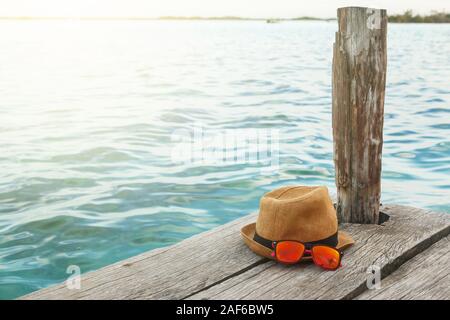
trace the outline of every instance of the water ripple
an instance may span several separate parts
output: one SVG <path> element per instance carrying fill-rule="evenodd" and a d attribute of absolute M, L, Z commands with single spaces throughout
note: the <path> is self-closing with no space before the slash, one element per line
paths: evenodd
<path fill-rule="evenodd" d="M 151 249 L 166 246 L 256 210 L 261 196 L 269 190 L 288 184 L 326 185 L 334 192 L 333 146 L 331 124 L 331 50 L 336 28 L 335 23 L 311 22 L 268 24 L 257 22 L 136 22 L 89 22 L 1 21 L 3 31 L 0 59 L 9 63 L 1 65 L 0 91 L 3 105 L 0 121 L 1 168 L 0 175 L 0 298 L 11 298 L 67 279 L 67 266 L 75 264 L 86 272 Z M 383 155 L 382 200 L 450 212 L 450 166 L 448 64 L 450 25 L 392 25 L 389 29 L 389 69 L 387 82 Z M 171 155 L 175 147 L 172 135 L 177 130 L 190 133 L 194 125 L 216 133 L 232 129 L 279 129 L 279 169 L 270 174 L 264 173 L 260 163 L 221 163 L 217 164 L 173 163 Z M 430 51 L 429 40 L 440 49 Z"/>

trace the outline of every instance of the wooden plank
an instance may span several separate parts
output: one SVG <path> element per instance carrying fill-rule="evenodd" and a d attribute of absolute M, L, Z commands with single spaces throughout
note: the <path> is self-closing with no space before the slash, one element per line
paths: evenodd
<path fill-rule="evenodd" d="M 430 299 L 437 300 L 450 300 L 450 237 L 447 236 L 410 260 L 408 261 L 386 278 L 382 280 L 380 289 L 367 290 L 356 299 L 411 299 L 426 300 Z"/>
<path fill-rule="evenodd" d="M 387 59 L 386 35 L 387 27 L 387 17 L 386 10 L 374 9 L 359 7 L 338 8 L 338 23 L 339 29 L 336 35 L 333 53 L 332 98 L 332 119 L 334 147 L 335 178 L 337 189 L 337 211 L 340 222 L 371 223 L 376 224 L 378 220 L 380 198 L 383 132 L 384 103 Z"/>
<path fill-rule="evenodd" d="M 185 240 L 173 246 L 150 251 L 99 270 L 87 273 L 81 277 L 81 290 L 68 290 L 64 283 L 26 295 L 21 299 L 160 299 L 215 298 L 239 299 L 246 298 L 274 298 L 278 299 L 301 298 L 309 299 L 322 298 L 353 298 L 364 291 L 365 273 L 367 266 L 374 263 L 383 266 L 382 272 L 386 275 L 410 258 L 450 232 L 450 214 L 433 214 L 424 210 L 401 206 L 387 206 L 382 209 L 392 217 L 383 226 L 371 225 L 343 224 L 343 229 L 351 233 L 357 242 L 355 246 L 349 250 L 343 260 L 344 268 L 334 272 L 325 272 L 317 267 L 308 264 L 286 267 L 259 257 L 249 250 L 244 244 L 239 233 L 240 227 L 255 220 L 257 215 L 253 214 L 215 229 Z"/>
<path fill-rule="evenodd" d="M 256 220 L 256 216 L 253 214 L 190 238 L 172 246 L 151 251 L 142 254 L 95 271 L 87 273 L 81 277 L 81 290 L 69 290 L 64 283 L 41 290 L 22 297 L 22 299 L 181 299 L 225 279 L 267 260 L 250 253 L 243 245 L 239 232 L 241 226 Z"/>
<path fill-rule="evenodd" d="M 450 230 L 450 214 L 433 214 L 429 211 L 402 206 L 385 206 L 382 210 L 390 215 L 390 219 L 382 225 L 371 225 L 345 224 L 342 229 L 348 232 L 354 237 L 356 244 L 347 251 L 343 259 L 343 267 L 335 271 L 324 271 L 310 263 L 291 266 L 285 266 L 272 262 L 262 264 L 190 297 L 192 299 L 351 299 L 357 296 L 367 289 L 367 267 L 375 265 L 381 268 L 382 277 L 387 276 L 403 263 L 435 242 L 449 234 Z"/>

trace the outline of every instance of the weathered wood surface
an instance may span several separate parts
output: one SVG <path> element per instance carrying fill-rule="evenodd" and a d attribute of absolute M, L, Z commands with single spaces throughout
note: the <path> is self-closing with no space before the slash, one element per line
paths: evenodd
<path fill-rule="evenodd" d="M 397 206 L 383 207 L 383 211 L 390 215 L 390 220 L 381 225 L 368 225 L 346 224 L 343 229 L 348 232 L 354 237 L 356 244 L 346 252 L 343 261 L 343 268 L 333 272 L 325 272 L 311 263 L 300 266 L 284 266 L 277 263 L 271 262 L 260 265 L 191 297 L 195 299 L 202 298 L 215 299 L 351 299 L 364 292 L 367 288 L 366 282 L 368 277 L 367 270 L 369 266 L 380 266 L 382 276 L 386 276 L 404 262 L 423 250 L 435 241 L 450 233 L 450 217 L 443 215 L 433 215 L 419 209 Z"/>
<path fill-rule="evenodd" d="M 360 299 L 412 299 L 427 300 L 431 299 L 436 300 L 450 300 L 450 237 L 447 236 L 423 252 L 417 255 L 399 268 L 381 282 L 381 288 L 376 290 L 368 290 L 356 298 Z"/>
<path fill-rule="evenodd" d="M 337 209 L 339 221 L 357 223 L 378 223 L 378 218 L 380 195 L 380 182 L 382 159 L 384 101 L 385 92 L 386 70 L 387 58 L 386 51 L 386 41 L 387 19 L 386 10 L 373 9 L 357 7 L 338 8 L 338 17 L 339 29 L 336 33 L 333 56 L 332 83 L 332 120 L 334 145 L 335 178 L 337 189 Z"/>
<path fill-rule="evenodd" d="M 172 246 L 150 251 L 93 272 L 89 272 L 82 276 L 80 290 L 69 290 L 64 283 L 45 289 L 36 292 L 24 297 L 26 299 L 182 299 L 197 292 L 246 270 L 266 260 L 251 253 L 243 246 L 239 231 L 242 226 L 254 221 L 257 217 L 253 214 L 185 240 Z"/>
<path fill-rule="evenodd" d="M 256 219 L 255 213 L 220 227 L 188 239 L 170 247 L 154 250 L 101 269 L 82 275 L 81 290 L 68 290 L 64 283 L 41 290 L 23 297 L 23 299 L 196 299 L 204 298 L 211 299 L 318 299 L 322 298 L 339 299 L 355 298 L 366 290 L 366 270 L 369 265 L 375 264 L 381 266 L 383 276 L 387 276 L 407 260 L 449 234 L 450 230 L 450 215 L 431 213 L 425 210 L 402 206 L 385 206 L 381 209 L 392 217 L 382 225 L 369 225 L 345 224 L 340 226 L 355 238 L 356 244 L 346 252 L 343 261 L 344 267 L 335 272 L 324 271 L 310 263 L 305 263 L 289 267 L 283 266 L 257 256 L 246 247 L 241 239 L 240 227 Z"/>

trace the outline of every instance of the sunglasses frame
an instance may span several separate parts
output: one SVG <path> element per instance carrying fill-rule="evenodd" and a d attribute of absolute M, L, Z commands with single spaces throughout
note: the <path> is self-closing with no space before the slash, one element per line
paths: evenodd
<path fill-rule="evenodd" d="M 330 270 L 332 271 L 336 270 L 343 265 L 341 264 L 342 258 L 343 254 L 344 255 L 343 251 L 338 250 L 338 249 L 328 245 L 320 244 L 309 245 L 309 246 L 302 242 L 295 240 L 281 240 L 279 241 L 273 241 L 272 244 L 273 251 L 272 256 L 280 263 L 288 265 L 291 265 L 299 263 L 305 255 L 305 253 L 310 255 L 315 265 L 316 265 L 326 270 Z M 296 262 L 286 262 L 278 260 L 276 252 L 277 245 L 283 242 L 293 242 L 302 244 L 304 247 L 303 253 Z M 339 256 L 339 260 L 336 268 L 328 268 L 318 265 L 315 261 L 312 252 L 313 252 L 313 248 L 318 246 L 330 248 L 338 252 Z"/>

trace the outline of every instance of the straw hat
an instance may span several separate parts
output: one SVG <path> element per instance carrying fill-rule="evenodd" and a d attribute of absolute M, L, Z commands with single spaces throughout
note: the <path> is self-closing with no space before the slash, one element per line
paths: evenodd
<path fill-rule="evenodd" d="M 312 187 L 304 186 L 289 186 L 274 190 L 264 195 L 261 200 L 259 214 L 256 222 L 245 226 L 241 230 L 241 234 L 248 247 L 257 254 L 268 258 L 273 259 L 271 254 L 273 250 L 271 246 L 273 241 L 292 240 L 303 242 L 307 246 L 320 243 L 342 250 L 352 245 L 354 241 L 349 234 L 338 230 L 338 224 L 336 212 L 329 195 L 327 187 L 323 186 Z"/>

